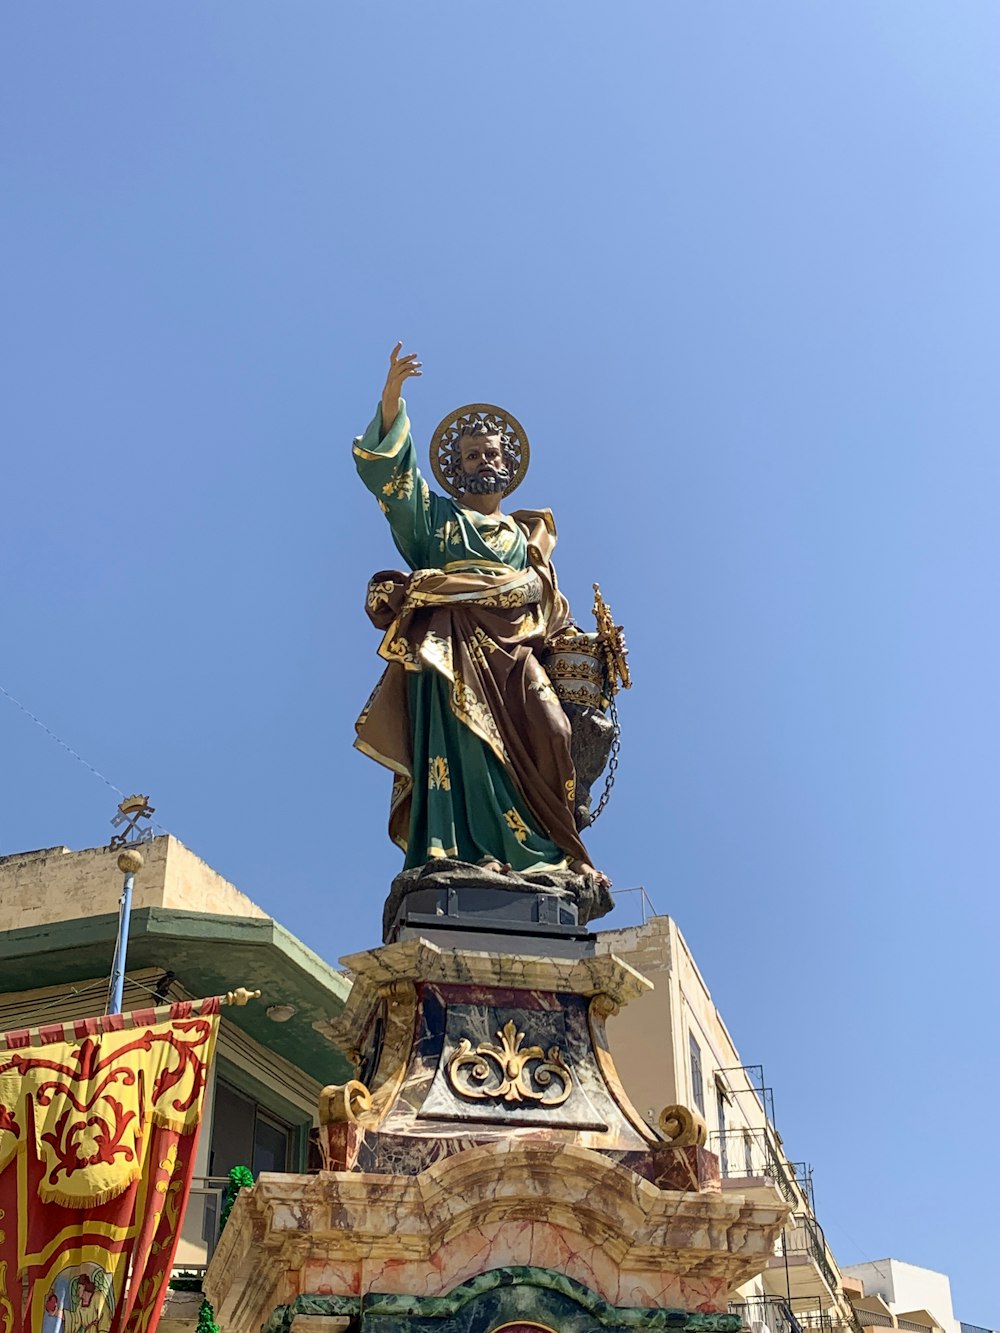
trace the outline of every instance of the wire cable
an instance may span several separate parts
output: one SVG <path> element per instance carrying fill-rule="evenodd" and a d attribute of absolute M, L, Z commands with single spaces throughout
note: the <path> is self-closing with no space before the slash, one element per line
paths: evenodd
<path fill-rule="evenodd" d="M 0 692 L 58 745 L 73 757 L 120 797 L 124 799 L 125 793 L 85 759 L 66 742 L 57 735 L 29 709 L 0 683 Z"/>
<path fill-rule="evenodd" d="M 71 746 L 54 732 L 34 713 L 0 683 L 0 693 L 5 697 L 59 746 L 123 800 L 126 794 Z M 169 832 L 159 821 L 151 821 L 163 834 Z"/>

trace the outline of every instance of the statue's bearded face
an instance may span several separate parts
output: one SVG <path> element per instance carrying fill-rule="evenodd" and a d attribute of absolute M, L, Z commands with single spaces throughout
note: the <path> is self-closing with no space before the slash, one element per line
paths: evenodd
<path fill-rule="evenodd" d="M 459 483 L 464 491 L 474 494 L 504 493 L 511 480 L 499 434 L 464 434 L 459 441 L 461 456 L 461 472 Z"/>

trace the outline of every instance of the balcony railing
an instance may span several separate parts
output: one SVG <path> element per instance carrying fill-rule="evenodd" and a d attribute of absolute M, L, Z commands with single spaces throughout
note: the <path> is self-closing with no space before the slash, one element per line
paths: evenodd
<path fill-rule="evenodd" d="M 751 1177 L 772 1179 L 788 1202 L 798 1202 L 795 1172 L 791 1165 L 783 1160 L 769 1131 L 765 1129 L 741 1129 L 716 1132 L 711 1135 L 710 1149 L 719 1156 L 722 1179 L 733 1179 Z"/>
<path fill-rule="evenodd" d="M 218 1243 L 223 1205 L 229 1181 L 227 1177 L 193 1177 L 181 1235 L 184 1251 L 190 1256 L 193 1250 L 197 1257 L 177 1258 L 173 1268 L 174 1277 L 188 1276 L 195 1279 L 203 1275 Z"/>
<path fill-rule="evenodd" d="M 794 1313 L 804 1333 L 847 1333 L 854 1327 L 850 1318 L 824 1312 L 810 1311 L 806 1312 L 798 1311 Z"/>
<path fill-rule="evenodd" d="M 739 1314 L 744 1327 L 753 1333 L 757 1330 L 762 1333 L 764 1327 L 771 1333 L 803 1333 L 802 1326 L 787 1303 L 778 1297 L 765 1296 L 749 1298 L 741 1302 L 731 1302 L 728 1307 L 730 1313 Z"/>
<path fill-rule="evenodd" d="M 818 1223 L 807 1214 L 799 1213 L 792 1216 L 787 1223 L 780 1242 L 779 1253 L 786 1255 L 799 1254 L 808 1254 L 816 1264 L 831 1293 L 837 1295 L 840 1287 L 839 1280 L 828 1256 L 824 1237 Z"/>
<path fill-rule="evenodd" d="M 809 1211 L 814 1215 L 816 1213 L 813 1189 L 812 1168 L 807 1162 L 790 1162 L 788 1166 L 807 1205 Z"/>
<path fill-rule="evenodd" d="M 854 1307 L 856 1316 L 862 1327 L 878 1326 L 889 1327 L 895 1326 L 892 1316 L 886 1312 L 866 1309 L 862 1307 Z"/>
<path fill-rule="evenodd" d="M 909 1333 L 930 1333 L 938 1326 L 906 1319 L 901 1317 L 897 1317 L 897 1325 L 900 1329 L 909 1331 Z"/>

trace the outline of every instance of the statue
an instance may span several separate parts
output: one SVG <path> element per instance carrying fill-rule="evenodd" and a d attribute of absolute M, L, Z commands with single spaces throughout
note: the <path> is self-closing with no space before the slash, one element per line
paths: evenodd
<path fill-rule="evenodd" d="M 412 572 L 382 571 L 370 580 L 365 609 L 384 635 L 378 652 L 388 665 L 356 724 L 356 747 L 394 772 L 388 832 L 404 851 L 406 871 L 438 861 L 471 863 L 493 873 L 515 877 L 538 871 L 563 871 L 588 879 L 610 910 L 609 879 L 592 867 L 579 835 L 570 721 L 542 661 L 548 647 L 576 631 L 550 559 L 557 538 L 550 510 L 501 512 L 501 502 L 522 480 L 528 464 L 528 441 L 514 417 L 483 403 L 460 409 L 439 426 L 431 446 L 432 469 L 447 495 L 432 492 L 418 469 L 402 388 L 407 379 L 421 376 L 421 362 L 398 343 L 391 353 L 389 371 L 376 416 L 352 449 L 358 472 L 388 520 L 395 545 Z"/>

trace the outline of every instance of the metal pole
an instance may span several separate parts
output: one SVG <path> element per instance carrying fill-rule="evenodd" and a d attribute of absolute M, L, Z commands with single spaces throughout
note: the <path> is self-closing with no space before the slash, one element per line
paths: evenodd
<path fill-rule="evenodd" d="M 119 923 L 106 1014 L 121 1014 L 122 1007 L 130 916 L 135 875 L 143 867 L 142 855 L 135 848 L 127 848 L 118 855 L 117 864 L 124 876 L 123 889 L 119 907 Z"/>

